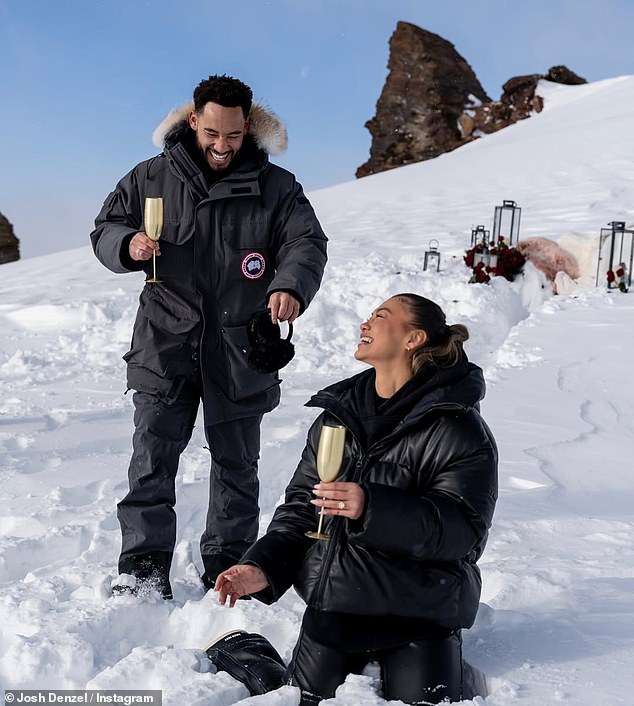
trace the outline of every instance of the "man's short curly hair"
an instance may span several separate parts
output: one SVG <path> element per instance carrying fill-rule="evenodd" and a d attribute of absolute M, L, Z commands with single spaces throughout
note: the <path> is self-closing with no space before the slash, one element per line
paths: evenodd
<path fill-rule="evenodd" d="M 251 109 L 253 95 L 251 88 L 238 79 L 225 75 L 213 75 L 201 81 L 194 91 L 193 96 L 195 111 L 200 114 L 209 101 L 225 107 L 240 107 L 246 119 Z"/>

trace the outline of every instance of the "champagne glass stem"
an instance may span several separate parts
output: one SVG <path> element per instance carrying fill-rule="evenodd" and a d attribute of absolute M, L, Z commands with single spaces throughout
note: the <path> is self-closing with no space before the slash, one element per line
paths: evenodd
<path fill-rule="evenodd" d="M 322 505 L 322 507 L 319 516 L 319 521 L 318 525 L 317 534 L 320 535 L 322 534 L 322 528 L 324 515 L 323 512 L 324 509 Z"/>
<path fill-rule="evenodd" d="M 157 277 L 156 274 L 156 253 L 157 252 L 153 251 L 153 278 L 155 281 Z"/>

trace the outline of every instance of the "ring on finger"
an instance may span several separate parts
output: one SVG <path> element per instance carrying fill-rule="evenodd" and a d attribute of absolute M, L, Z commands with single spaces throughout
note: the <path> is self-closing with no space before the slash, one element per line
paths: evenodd
<path fill-rule="evenodd" d="M 345 502 L 342 499 L 338 504 L 338 509 L 340 510 L 344 510 L 346 506 Z"/>

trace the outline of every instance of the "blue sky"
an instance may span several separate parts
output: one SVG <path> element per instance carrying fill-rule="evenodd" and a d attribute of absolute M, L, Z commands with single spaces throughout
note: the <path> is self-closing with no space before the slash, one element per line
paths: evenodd
<path fill-rule="evenodd" d="M 85 245 L 96 212 L 116 181 L 136 163 L 156 153 L 150 133 L 170 109 L 190 99 L 193 86 L 211 73 L 232 73 L 251 85 L 257 98 L 265 102 L 288 123 L 290 150 L 277 162 L 294 171 L 307 190 L 354 179 L 355 169 L 369 157 L 370 136 L 363 123 L 374 115 L 376 102 L 387 75 L 388 42 L 398 20 L 413 22 L 448 39 L 470 63 L 490 97 L 499 98 L 502 83 L 517 74 L 545 72 L 550 66 L 563 63 L 590 81 L 633 73 L 631 48 L 634 7 L 632 0 L 534 0 L 530 4 L 507 0 L 335 0 L 179 0 L 0 0 L 0 211 L 13 222 L 25 257 Z"/>

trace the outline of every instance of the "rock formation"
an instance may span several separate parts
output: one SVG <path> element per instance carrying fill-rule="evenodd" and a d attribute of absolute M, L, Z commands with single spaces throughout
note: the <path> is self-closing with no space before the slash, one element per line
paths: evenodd
<path fill-rule="evenodd" d="M 411 163 L 426 160 L 452 150 L 485 134 L 494 132 L 542 110 L 544 101 L 535 91 L 540 79 L 566 84 L 579 84 L 587 82 L 564 66 L 552 67 L 547 73 L 515 77 L 506 82 L 500 101 L 492 101 L 486 94 L 472 69 L 451 43 L 437 35 L 405 22 L 399 22 L 390 40 L 389 74 L 377 104 L 376 116 L 365 123 L 372 136 L 370 159 L 357 169 L 356 176 L 361 177 Z"/>
<path fill-rule="evenodd" d="M 376 115 L 365 124 L 373 137 L 369 160 L 356 171 L 357 178 L 410 163 L 432 158 L 457 147 L 464 142 L 457 121 L 466 108 L 490 101 L 471 68 L 450 42 L 437 35 L 405 22 L 399 22 L 390 40 L 389 74 L 378 102 Z"/>
<path fill-rule="evenodd" d="M 15 237 L 11 223 L 0 213 L 0 264 L 15 261 L 19 259 L 19 240 Z"/>
<path fill-rule="evenodd" d="M 482 133 L 489 134 L 528 117 L 533 113 L 539 113 L 543 108 L 543 100 L 536 92 L 538 82 L 543 79 L 557 83 L 576 85 L 586 83 L 586 80 L 582 78 L 564 66 L 554 66 L 545 74 L 533 74 L 511 78 L 503 86 L 503 93 L 499 101 L 485 103 L 473 109 L 467 109 L 460 118 L 461 130 L 466 141 Z"/>

